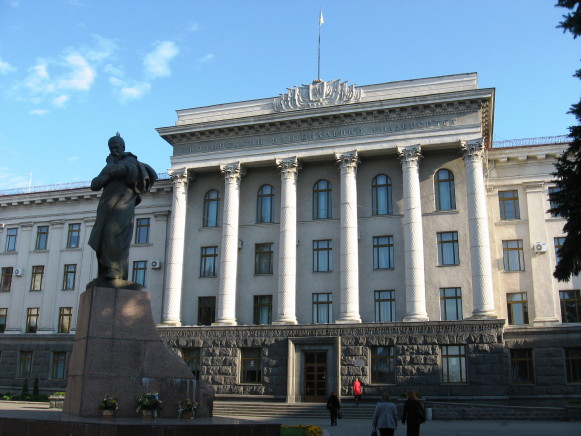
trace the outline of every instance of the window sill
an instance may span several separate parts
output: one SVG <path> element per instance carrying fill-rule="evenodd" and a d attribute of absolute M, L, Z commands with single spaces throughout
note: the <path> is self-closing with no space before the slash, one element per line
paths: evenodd
<path fill-rule="evenodd" d="M 134 243 L 130 245 L 133 247 L 149 247 L 153 246 L 153 244 L 149 242 L 145 243 Z"/>
<path fill-rule="evenodd" d="M 508 273 L 522 273 L 527 271 L 524 270 L 511 270 L 509 271 L 505 270 L 501 272 Z"/>
<path fill-rule="evenodd" d="M 457 267 L 461 265 L 460 263 L 456 264 L 438 264 L 437 266 L 438 268 L 445 267 Z"/>

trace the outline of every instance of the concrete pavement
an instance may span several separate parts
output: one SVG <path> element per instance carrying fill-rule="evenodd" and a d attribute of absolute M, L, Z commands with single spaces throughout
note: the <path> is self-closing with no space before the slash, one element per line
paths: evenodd
<path fill-rule="evenodd" d="M 514 420 L 456 421 L 436 421 L 426 421 L 421 428 L 421 436 L 454 436 L 458 435 L 475 436 L 544 436 L 553 434 L 558 435 L 581 436 L 581 422 L 561 421 L 518 421 Z M 279 423 L 286 425 L 301 425 L 312 424 L 322 427 L 324 431 L 324 436 L 369 436 L 371 432 L 371 422 L 363 419 L 343 419 L 338 421 L 338 426 L 332 428 L 328 419 L 299 419 L 295 418 L 273 419 L 241 417 L 235 418 L 224 418 L 216 417 L 196 419 L 194 421 L 200 424 L 233 424 L 249 421 Z M 0 401 L 0 417 L 14 417 L 48 421 L 55 420 L 70 419 L 70 416 L 65 418 L 60 410 L 48 409 L 48 403 L 15 403 Z M 177 422 L 187 425 L 189 423 L 169 418 L 156 420 L 160 424 L 164 422 L 175 424 Z M 406 427 L 400 424 L 394 435 L 399 436 L 406 436 Z M 134 421 L 130 419 L 114 418 L 115 422 Z M 102 418 L 92 418 L 88 421 L 102 422 Z M 77 420 L 86 420 L 82 418 L 72 417 Z"/>

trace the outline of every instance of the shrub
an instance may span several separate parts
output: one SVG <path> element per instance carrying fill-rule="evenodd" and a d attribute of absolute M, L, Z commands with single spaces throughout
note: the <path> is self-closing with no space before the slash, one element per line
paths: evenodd
<path fill-rule="evenodd" d="M 322 436 L 323 434 L 322 430 L 320 427 L 312 425 L 307 425 L 287 426 L 283 425 L 281 428 L 281 436 Z"/>

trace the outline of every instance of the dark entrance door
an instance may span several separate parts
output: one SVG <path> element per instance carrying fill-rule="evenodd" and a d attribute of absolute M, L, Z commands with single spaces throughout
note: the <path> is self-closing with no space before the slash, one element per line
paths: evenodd
<path fill-rule="evenodd" d="M 327 395 L 327 351 L 304 351 L 304 402 L 325 402 Z"/>

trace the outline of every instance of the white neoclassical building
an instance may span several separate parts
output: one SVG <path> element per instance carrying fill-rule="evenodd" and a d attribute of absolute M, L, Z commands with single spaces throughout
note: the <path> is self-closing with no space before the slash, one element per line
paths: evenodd
<path fill-rule="evenodd" d="M 578 279 L 562 284 L 551 278 L 565 220 L 548 214 L 553 164 L 567 144 L 566 136 L 491 144 L 494 114 L 494 89 L 478 89 L 476 73 L 361 86 L 338 81 L 319 81 L 289 89 L 278 97 L 181 110 L 174 126 L 156 129 L 173 147 L 170 172 L 136 210 L 135 238 L 130 257 L 131 277 L 151 293 L 154 313 L 161 335 L 187 362 L 195 373 L 213 385 L 219 398 L 260 398 L 293 402 L 321 401 L 333 390 L 348 398 L 354 376 L 363 377 L 368 395 L 398 394 L 412 387 L 431 397 L 486 398 L 499 399 L 574 397 L 581 395 L 581 302 Z M 3 291 L 0 296 L 1 361 L 0 390 L 18 385 L 22 378 L 40 376 L 46 389 L 62 385 L 74 330 L 78 295 L 96 274 L 96 259 L 86 244 L 99 194 L 82 187 L 0 195 L 0 261 Z"/>

